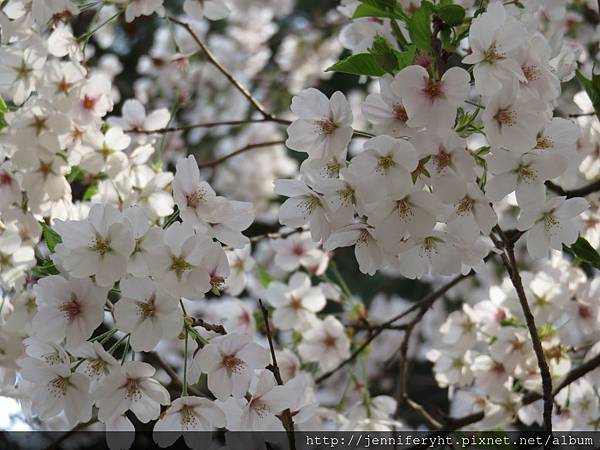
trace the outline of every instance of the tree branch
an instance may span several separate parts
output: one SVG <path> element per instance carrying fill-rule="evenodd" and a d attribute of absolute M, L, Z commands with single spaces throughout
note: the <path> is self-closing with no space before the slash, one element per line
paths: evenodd
<path fill-rule="evenodd" d="M 267 367 L 273 374 L 277 382 L 281 387 L 284 384 L 277 361 L 271 332 L 269 322 L 268 311 L 264 306 L 261 299 L 259 299 L 259 304 L 263 317 L 272 359 L 272 365 Z M 285 409 L 282 414 L 282 422 L 287 432 L 289 445 L 290 445 L 290 450 L 295 450 L 294 425 L 290 409 Z"/>
<path fill-rule="evenodd" d="M 163 134 L 172 132 L 185 131 L 200 128 L 211 128 L 221 126 L 235 126 L 256 123 L 278 123 L 284 125 L 289 125 L 292 121 L 271 117 L 266 118 L 233 120 L 214 122 L 207 122 L 175 127 L 167 127 L 153 130 L 139 129 L 130 129 L 123 131 L 126 133 L 149 134 Z"/>
<path fill-rule="evenodd" d="M 156 362 L 167 374 L 171 380 L 173 384 L 177 386 L 180 390 L 184 387 L 178 375 L 172 367 L 168 364 L 155 352 L 150 352 L 145 354 Z M 188 386 L 188 392 L 195 396 L 203 396 L 203 393 L 191 386 Z"/>
<path fill-rule="evenodd" d="M 553 392 L 553 397 L 557 395 L 561 390 L 586 375 L 600 366 L 600 354 L 571 370 L 565 377 L 561 383 L 557 386 Z M 462 417 L 454 418 L 449 417 L 444 422 L 444 429 L 447 430 L 452 431 L 477 422 L 484 418 L 484 412 L 477 412 Z M 521 404 L 524 406 L 532 403 L 542 398 L 542 396 L 537 392 L 529 392 L 523 396 Z"/>
<path fill-rule="evenodd" d="M 259 143 L 249 144 L 237 150 L 222 157 L 206 162 L 197 164 L 199 168 L 210 168 L 215 167 L 221 164 L 231 158 L 240 154 L 248 151 L 254 149 L 261 148 L 278 145 L 282 145 L 286 142 L 282 140 L 277 140 L 275 141 L 263 142 Z"/>
<path fill-rule="evenodd" d="M 427 310 L 434 302 L 445 294 L 449 290 L 463 280 L 473 275 L 474 271 L 469 273 L 470 274 L 457 276 L 440 288 L 427 296 L 404 311 L 396 316 L 380 325 L 373 326 L 367 329 L 368 335 L 364 341 L 349 357 L 344 360 L 335 368 L 323 374 L 314 381 L 317 385 L 329 378 L 360 355 L 360 354 L 377 336 L 394 324 L 398 320 L 418 309 Z"/>
<path fill-rule="evenodd" d="M 199 326 L 207 330 L 208 331 L 212 331 L 218 334 L 222 335 L 226 335 L 228 333 L 227 332 L 223 326 L 219 324 L 214 324 L 206 322 L 203 319 L 199 318 L 193 318 L 192 322 L 192 326 L 194 327 Z"/>
<path fill-rule="evenodd" d="M 275 120 L 274 116 L 268 112 L 264 106 L 235 78 L 233 74 L 218 61 L 210 50 L 198 36 L 190 26 L 189 24 L 171 16 L 168 16 L 167 19 L 186 30 L 203 52 L 210 63 L 226 77 L 229 81 L 250 103 L 264 118 Z"/>
<path fill-rule="evenodd" d="M 503 246 L 502 260 L 507 270 L 520 302 L 531 338 L 542 380 L 542 384 L 544 404 L 543 418 L 546 431 L 552 433 L 552 417 L 553 401 L 552 380 L 548 364 L 545 358 L 543 347 L 540 338 L 538 334 L 534 316 L 528 303 L 520 274 L 517 265 L 514 252 L 514 241 L 507 238 L 499 226 L 495 227 L 499 235 L 502 240 Z"/>
<path fill-rule="evenodd" d="M 565 196 L 568 198 L 580 197 L 584 197 L 590 194 L 600 191 L 600 179 L 585 186 L 576 189 L 568 190 L 563 189 L 562 187 L 550 181 L 545 182 L 546 187 L 551 191 L 561 196 Z"/>

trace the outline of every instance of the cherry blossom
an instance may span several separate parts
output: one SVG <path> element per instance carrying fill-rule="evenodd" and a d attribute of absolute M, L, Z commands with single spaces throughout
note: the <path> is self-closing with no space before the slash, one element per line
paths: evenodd
<path fill-rule="evenodd" d="M 298 349 L 301 356 L 304 360 L 312 362 L 318 362 L 321 370 L 326 371 L 333 369 L 339 362 L 350 355 L 350 341 L 345 333 L 343 325 L 333 316 L 328 316 L 323 320 L 318 322 L 309 330 L 305 333 L 302 341 Z"/>
<path fill-rule="evenodd" d="M 265 367 L 268 361 L 268 355 L 267 350 L 252 341 L 251 336 L 238 334 L 232 334 L 215 338 L 198 353 L 193 362 L 200 371 L 208 375 L 208 388 L 218 399 L 224 401 L 232 394 L 236 399 L 243 397 L 247 390 L 255 370 Z"/>
<path fill-rule="evenodd" d="M 340 92 L 335 92 L 329 100 L 323 93 L 315 89 L 311 88 L 303 91 L 293 99 L 291 109 L 299 118 L 292 123 L 288 130 L 288 139 L 285 145 L 295 150 L 308 152 L 311 157 L 318 158 L 326 156 L 340 156 L 345 150 L 353 134 L 352 125 L 353 115 L 346 97 Z"/>
<path fill-rule="evenodd" d="M 550 249 L 561 250 L 563 244 L 570 245 L 577 239 L 578 231 L 577 224 L 572 220 L 589 207 L 588 201 L 580 198 L 570 199 L 563 197 L 556 197 L 542 204 L 537 205 L 528 210 L 521 211 L 518 222 L 518 228 L 522 231 L 526 231 L 524 236 L 527 242 L 527 248 L 530 255 L 534 258 L 544 257 Z"/>
<path fill-rule="evenodd" d="M 71 276 L 81 278 L 94 275 L 96 282 L 101 286 L 110 286 L 125 274 L 128 259 L 134 248 L 134 240 L 128 223 L 124 222 L 121 213 L 111 205 L 95 205 L 90 210 L 88 220 L 82 221 L 57 221 L 55 225 L 58 232 L 63 238 L 63 242 L 57 246 L 56 261 L 64 267 Z"/>
<path fill-rule="evenodd" d="M 443 74 L 440 80 L 431 79 L 428 73 L 422 66 L 408 66 L 398 73 L 391 87 L 396 90 L 402 98 L 408 117 L 407 124 L 412 127 L 421 127 L 425 126 L 439 133 L 447 132 L 454 125 L 455 110 L 466 98 L 469 88 L 469 75 L 465 70 L 457 67 L 450 69 Z"/>
<path fill-rule="evenodd" d="M 66 279 L 58 275 L 53 275 L 40 280 L 36 286 L 36 301 L 39 309 L 33 319 L 33 327 L 35 335 L 39 338 L 54 342 L 58 342 L 65 338 L 68 347 L 74 348 L 91 336 L 93 332 L 103 320 L 103 309 L 107 293 L 107 289 L 97 286 L 88 279 Z"/>
<path fill-rule="evenodd" d="M 175 399 L 167 409 L 163 416 L 157 421 L 154 427 L 154 440 L 162 447 L 167 447 L 171 445 L 183 434 L 186 444 L 191 448 L 201 448 L 199 443 L 187 432 L 202 431 L 211 431 L 216 428 L 224 427 L 226 424 L 225 416 L 222 410 L 213 402 L 205 398 L 190 396 L 186 396 Z"/>
<path fill-rule="evenodd" d="M 183 324 L 183 316 L 175 298 L 164 292 L 149 278 L 131 278 L 121 281 L 120 285 L 122 297 L 115 305 L 114 310 L 117 327 L 123 331 L 130 333 L 130 345 L 134 351 L 150 351 L 157 345 L 160 340 L 174 338 L 179 335 Z"/>
<path fill-rule="evenodd" d="M 118 369 L 114 370 L 102 380 L 95 394 L 95 403 L 99 410 L 98 415 L 99 420 L 106 423 L 113 418 L 119 416 L 129 410 L 142 422 L 146 423 L 159 417 L 162 405 L 170 404 L 170 396 L 168 392 L 159 382 L 154 379 L 155 369 L 147 363 L 136 361 L 128 361 Z"/>
<path fill-rule="evenodd" d="M 326 300 L 319 287 L 312 287 L 309 276 L 297 271 L 290 279 L 288 285 L 278 282 L 271 282 L 265 293 L 265 297 L 275 309 L 273 316 L 273 322 L 278 328 L 302 330 L 308 328 L 316 318 L 316 314 L 325 307 Z"/>

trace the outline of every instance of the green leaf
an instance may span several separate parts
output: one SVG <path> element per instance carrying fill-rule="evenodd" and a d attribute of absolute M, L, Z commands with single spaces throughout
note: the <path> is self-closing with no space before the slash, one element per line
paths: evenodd
<path fill-rule="evenodd" d="M 42 229 L 43 237 L 50 252 L 54 252 L 56 245 L 62 242 L 62 238 L 57 232 L 53 230 L 44 222 L 40 222 Z"/>
<path fill-rule="evenodd" d="M 416 51 L 416 46 L 410 45 L 405 51 L 401 52 L 394 50 L 394 53 L 398 62 L 398 70 L 401 70 L 406 67 L 413 64 L 415 59 Z"/>
<path fill-rule="evenodd" d="M 568 249 L 580 260 L 589 264 L 595 268 L 600 269 L 600 255 L 591 245 L 586 239 L 580 236 L 575 243 L 571 245 Z"/>
<path fill-rule="evenodd" d="M 83 197 L 83 201 L 88 201 L 97 193 L 98 189 L 96 182 L 88 187 L 84 193 Z"/>
<path fill-rule="evenodd" d="M 432 36 L 431 26 L 432 4 L 428 2 L 424 1 L 409 20 L 408 25 L 408 29 L 411 40 L 419 49 L 431 52 L 432 50 L 431 44 Z"/>
<path fill-rule="evenodd" d="M 71 169 L 70 173 L 66 176 L 68 182 L 71 183 L 82 178 L 84 176 L 85 172 L 78 166 L 73 166 Z"/>
<path fill-rule="evenodd" d="M 365 17 L 378 17 L 385 18 L 406 20 L 407 16 L 397 4 L 394 0 L 364 0 L 356 9 L 352 17 L 353 19 Z"/>
<path fill-rule="evenodd" d="M 1 96 L 0 98 L 0 130 L 8 126 L 8 124 L 5 119 L 4 116 L 5 113 L 9 112 L 9 108 L 8 107 L 2 98 Z"/>
<path fill-rule="evenodd" d="M 268 287 L 272 280 L 272 278 L 268 272 L 261 267 L 257 266 L 258 275 L 262 285 L 266 288 Z"/>
<path fill-rule="evenodd" d="M 60 272 L 56 268 L 54 264 L 51 260 L 43 260 L 42 263 L 36 266 L 31 269 L 34 274 L 39 277 L 44 277 L 57 274 Z"/>
<path fill-rule="evenodd" d="M 593 74 L 591 79 L 586 78 L 578 69 L 576 75 L 578 79 L 581 83 L 586 91 L 592 103 L 597 116 L 600 118 L 600 75 Z"/>
<path fill-rule="evenodd" d="M 385 72 L 393 74 L 398 69 L 398 61 L 394 52 L 385 38 L 378 35 L 374 37 L 373 46 L 368 50 L 375 58 L 376 62 Z"/>
<path fill-rule="evenodd" d="M 448 4 L 440 7 L 436 11 L 438 16 L 447 24 L 451 26 L 456 26 L 462 24 L 466 16 L 466 11 L 462 6 L 455 4 Z"/>
<path fill-rule="evenodd" d="M 354 54 L 338 62 L 327 69 L 325 71 L 339 72 L 357 75 L 377 76 L 382 76 L 386 73 L 378 64 L 375 56 L 369 53 Z"/>
<path fill-rule="evenodd" d="M 524 322 L 520 321 L 515 318 L 511 318 L 507 319 L 504 319 L 499 322 L 501 327 L 509 327 L 526 328 L 527 326 Z"/>

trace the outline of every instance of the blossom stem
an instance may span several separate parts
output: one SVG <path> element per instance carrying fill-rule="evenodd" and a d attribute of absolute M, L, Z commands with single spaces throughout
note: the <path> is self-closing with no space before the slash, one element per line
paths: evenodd
<path fill-rule="evenodd" d="M 163 135 L 159 145 L 158 150 L 155 155 L 155 162 L 162 164 L 162 156 L 164 151 L 164 147 L 166 143 L 166 135 L 167 134 Z M 176 100 L 172 107 L 170 111 L 169 120 L 167 124 L 168 128 L 172 122 L 174 117 L 179 109 L 179 102 L 176 98 Z"/>
<path fill-rule="evenodd" d="M 178 219 L 180 214 L 179 209 L 176 209 L 166 220 L 162 227 L 163 229 L 167 229 L 170 226 Z"/>
<path fill-rule="evenodd" d="M 332 272 L 338 281 L 348 300 L 352 298 L 352 292 L 349 287 L 342 275 L 337 267 L 337 264 L 333 261 L 332 260 L 330 264 L 331 270 Z"/>
<path fill-rule="evenodd" d="M 90 339 L 90 343 L 91 342 L 99 341 L 102 344 L 112 337 L 119 330 L 116 328 L 114 328 L 103 333 Z"/>
<path fill-rule="evenodd" d="M 188 326 L 185 326 L 184 341 L 184 360 L 183 377 L 182 396 L 188 396 L 188 383 L 187 379 L 188 365 Z"/>
<path fill-rule="evenodd" d="M 485 109 L 485 106 L 480 104 L 476 102 L 471 101 L 467 99 L 463 101 L 464 102 L 471 105 L 476 107 L 480 109 Z"/>
<path fill-rule="evenodd" d="M 124 10 L 119 10 L 119 11 L 109 18 L 103 22 L 95 28 L 85 33 L 77 39 L 80 41 L 87 42 L 92 35 L 94 34 L 103 27 L 116 19 L 122 14 Z"/>
<path fill-rule="evenodd" d="M 115 350 L 117 348 L 118 348 L 125 339 L 128 338 L 129 334 L 127 334 L 123 336 L 109 349 L 108 353 L 112 354 Z"/>
<path fill-rule="evenodd" d="M 123 365 L 124 364 L 130 348 L 130 334 L 128 334 L 127 337 L 127 339 L 125 343 L 125 347 L 121 358 L 121 365 Z"/>

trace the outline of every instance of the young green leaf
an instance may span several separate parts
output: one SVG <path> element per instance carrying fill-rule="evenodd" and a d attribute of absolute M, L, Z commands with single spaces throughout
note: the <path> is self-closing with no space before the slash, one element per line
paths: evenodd
<path fill-rule="evenodd" d="M 387 73 L 394 73 L 398 68 L 398 61 L 394 52 L 385 38 L 378 35 L 374 39 L 373 44 L 369 51 L 375 58 L 376 63 Z"/>
<path fill-rule="evenodd" d="M 443 22 L 451 26 L 457 26 L 461 24 L 464 20 L 466 16 L 466 11 L 462 6 L 455 4 L 448 4 L 437 8 L 437 15 L 441 18 Z"/>
<path fill-rule="evenodd" d="M 353 19 L 364 17 L 380 17 L 385 18 L 406 20 L 407 16 L 397 4 L 396 0 L 363 0 L 361 4 L 356 9 L 353 15 Z"/>
<path fill-rule="evenodd" d="M 88 201 L 97 193 L 98 189 L 98 185 L 95 183 L 89 186 L 86 190 L 83 195 L 83 201 Z"/>
<path fill-rule="evenodd" d="M 379 65 L 374 54 L 366 53 L 361 53 L 359 54 L 352 55 L 344 59 L 329 67 L 326 71 L 339 72 L 357 75 L 378 76 L 383 76 L 386 72 Z"/>
<path fill-rule="evenodd" d="M 54 252 L 56 245 L 62 242 L 62 238 L 57 232 L 53 230 L 44 222 L 40 222 L 42 229 L 43 237 L 45 241 L 50 252 Z"/>
<path fill-rule="evenodd" d="M 600 75 L 593 74 L 591 79 L 586 78 L 578 69 L 576 72 L 576 76 L 583 86 L 591 101 L 597 116 L 600 118 Z"/>
<path fill-rule="evenodd" d="M 428 2 L 422 2 L 421 6 L 416 10 L 412 17 L 409 18 L 408 27 L 409 33 L 412 43 L 416 45 L 419 49 L 431 52 L 432 50 L 431 44 L 432 34 L 431 25 L 432 5 Z"/>
<path fill-rule="evenodd" d="M 584 262 L 589 264 L 595 268 L 600 269 L 600 255 L 591 245 L 586 239 L 580 236 L 575 243 L 570 246 L 569 249 L 578 259 Z"/>
<path fill-rule="evenodd" d="M 413 64 L 415 59 L 416 51 L 416 46 L 410 45 L 405 51 L 401 52 L 394 50 L 394 53 L 398 62 L 398 70 L 401 70 L 406 67 Z"/>
<path fill-rule="evenodd" d="M 5 119 L 4 116 L 5 113 L 9 112 L 9 109 L 1 96 L 0 98 L 0 130 L 8 126 L 8 124 Z"/>

